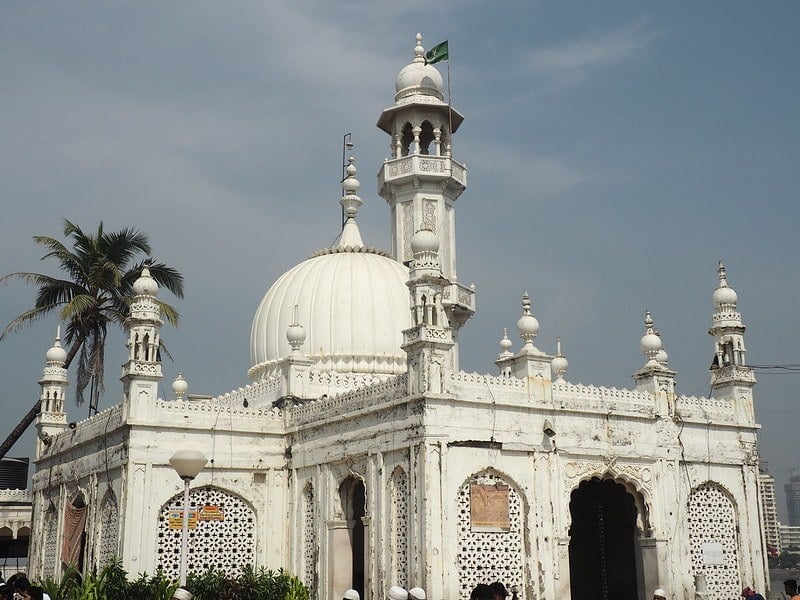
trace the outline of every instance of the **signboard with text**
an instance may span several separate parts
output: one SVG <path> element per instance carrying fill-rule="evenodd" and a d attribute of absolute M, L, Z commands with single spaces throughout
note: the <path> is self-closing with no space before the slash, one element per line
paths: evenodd
<path fill-rule="evenodd" d="M 500 484 L 492 485 L 477 484 L 473 483 L 470 487 L 470 521 L 472 531 L 479 531 L 504 532 L 510 531 L 509 500 L 509 486 Z"/>

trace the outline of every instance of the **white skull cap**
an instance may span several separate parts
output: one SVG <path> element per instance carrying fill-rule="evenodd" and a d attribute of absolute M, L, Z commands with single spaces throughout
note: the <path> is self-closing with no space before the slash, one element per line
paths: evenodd
<path fill-rule="evenodd" d="M 418 600 L 426 600 L 426 593 L 422 588 L 418 587 L 414 587 L 408 591 L 409 599 Z"/>
<path fill-rule="evenodd" d="M 666 591 L 660 588 L 658 588 L 653 592 L 654 597 L 660 597 L 665 599 L 666 600 L 667 596 Z"/>
<path fill-rule="evenodd" d="M 193 596 L 189 591 L 183 588 L 179 588 L 175 590 L 172 596 L 172 600 L 192 600 Z"/>
<path fill-rule="evenodd" d="M 360 600 L 360 596 L 358 592 L 357 591 L 352 589 L 349 589 L 344 592 L 343 596 L 344 600 Z"/>
<path fill-rule="evenodd" d="M 397 586 L 391 586 L 388 592 L 388 596 L 389 600 L 408 600 L 408 592 L 401 587 Z"/>

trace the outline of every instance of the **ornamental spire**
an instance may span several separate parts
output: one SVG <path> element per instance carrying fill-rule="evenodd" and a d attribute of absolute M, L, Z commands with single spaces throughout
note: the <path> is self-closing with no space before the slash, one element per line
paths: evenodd
<path fill-rule="evenodd" d="M 533 315 L 531 311 L 531 301 L 527 290 L 525 290 L 523 296 L 522 302 L 523 312 L 517 323 L 518 332 L 524 344 L 522 350 L 526 351 L 537 350 L 533 344 L 533 340 L 537 337 L 539 329 L 539 322 Z"/>
<path fill-rule="evenodd" d="M 356 194 L 360 186 L 360 182 L 355 176 L 357 171 L 355 165 L 355 159 L 351 156 L 349 159 L 349 163 L 346 168 L 346 176 L 342 183 L 343 194 L 340 203 L 343 208 L 345 216 L 345 222 L 343 226 L 342 233 L 338 247 L 343 248 L 348 246 L 353 247 L 360 247 L 364 245 L 355 218 L 358 210 L 363 203 L 362 199 Z"/>
<path fill-rule="evenodd" d="M 565 381 L 563 376 L 567 372 L 568 366 L 568 362 L 561 349 L 561 340 L 559 336 L 557 339 L 557 344 L 556 355 L 551 362 L 551 368 L 553 373 L 556 377 L 554 381 L 556 383 L 564 383 Z"/>
<path fill-rule="evenodd" d="M 647 367 L 660 367 L 661 363 L 656 358 L 661 350 L 662 346 L 661 338 L 657 334 L 654 327 L 654 322 L 650 312 L 646 310 L 644 320 L 645 330 L 645 334 L 640 341 L 640 347 L 643 354 L 648 359 L 645 365 Z"/>

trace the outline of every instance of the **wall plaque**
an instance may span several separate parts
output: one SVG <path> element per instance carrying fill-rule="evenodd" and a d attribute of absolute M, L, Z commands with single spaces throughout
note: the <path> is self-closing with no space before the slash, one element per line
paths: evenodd
<path fill-rule="evenodd" d="M 500 484 L 493 485 L 477 484 L 472 483 L 470 487 L 470 518 L 471 530 L 476 531 L 505 532 L 510 531 L 509 502 L 509 486 Z"/>

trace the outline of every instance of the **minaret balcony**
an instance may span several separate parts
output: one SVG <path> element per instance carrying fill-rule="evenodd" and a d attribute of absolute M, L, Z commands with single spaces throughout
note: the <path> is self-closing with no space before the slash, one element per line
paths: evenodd
<path fill-rule="evenodd" d="M 455 306 L 467 312 L 474 314 L 475 310 L 475 290 L 471 287 L 469 287 L 457 282 L 451 282 L 448 286 L 444 288 L 442 296 L 442 302 L 447 307 Z"/>
<path fill-rule="evenodd" d="M 378 175 L 378 188 L 382 190 L 385 184 L 401 183 L 412 178 L 421 176 L 438 180 L 452 179 L 463 188 L 467 186 L 466 167 L 448 156 L 442 156 L 422 154 L 415 154 L 385 161 Z"/>
<path fill-rule="evenodd" d="M 729 365 L 712 370 L 711 375 L 711 385 L 717 385 L 732 382 L 736 382 L 750 384 L 755 384 L 756 380 L 755 375 L 752 369 L 746 366 L 734 365 Z"/>

